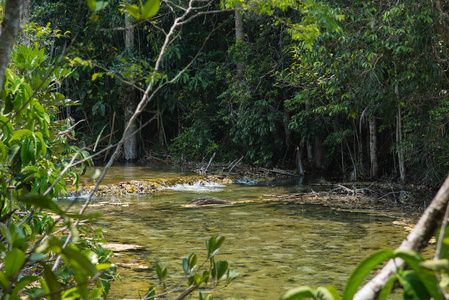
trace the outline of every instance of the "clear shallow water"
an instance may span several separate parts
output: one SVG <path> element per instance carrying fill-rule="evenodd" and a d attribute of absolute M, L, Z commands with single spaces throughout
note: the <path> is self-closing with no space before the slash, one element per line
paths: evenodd
<path fill-rule="evenodd" d="M 197 253 L 200 262 L 206 258 L 205 240 L 219 233 L 227 238 L 215 260 L 228 260 L 232 269 L 237 269 L 240 277 L 229 286 L 212 292 L 215 297 L 226 299 L 278 299 L 281 294 L 291 288 L 304 285 L 315 286 L 332 284 L 342 291 L 344 283 L 355 267 L 366 255 L 383 248 L 396 248 L 406 235 L 402 227 L 391 224 L 394 219 L 365 213 L 341 212 L 317 205 L 301 205 L 278 202 L 266 203 L 244 203 L 225 206 L 186 208 L 181 206 L 194 199 L 212 197 L 233 201 L 256 200 L 267 194 L 274 195 L 312 188 L 298 183 L 270 183 L 255 185 L 206 186 L 188 190 L 181 187 L 150 196 L 126 196 L 120 201 L 131 203 L 128 207 L 115 206 L 93 207 L 92 210 L 104 212 L 104 216 L 91 224 L 96 228 L 107 229 L 106 238 L 109 242 L 142 245 L 144 250 L 123 252 L 115 258 L 123 281 L 114 284 L 110 295 L 111 299 L 136 298 L 143 296 L 150 285 L 157 284 L 154 265 L 155 261 L 168 268 L 169 274 L 174 275 L 168 282 L 176 283 L 183 274 L 181 260 L 192 252 Z M 143 171 L 140 178 L 149 178 Z M 117 174 L 111 180 L 120 181 Z M 147 269 L 138 266 L 145 265 Z"/>

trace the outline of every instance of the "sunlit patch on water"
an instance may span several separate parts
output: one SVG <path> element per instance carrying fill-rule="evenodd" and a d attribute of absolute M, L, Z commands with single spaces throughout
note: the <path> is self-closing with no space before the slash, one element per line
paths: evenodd
<path fill-rule="evenodd" d="M 185 191 L 201 193 L 216 192 L 222 191 L 225 186 L 225 185 L 212 182 L 208 182 L 201 181 L 197 182 L 193 183 L 195 184 L 178 184 L 173 186 L 167 187 L 165 188 L 169 190 L 181 191 Z"/>

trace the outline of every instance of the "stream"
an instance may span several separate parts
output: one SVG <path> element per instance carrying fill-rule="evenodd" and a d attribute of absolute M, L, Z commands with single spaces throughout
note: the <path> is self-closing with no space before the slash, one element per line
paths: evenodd
<path fill-rule="evenodd" d="M 304 183 L 295 179 L 258 183 L 249 181 L 244 183 L 228 185 L 213 184 L 200 186 L 180 185 L 155 194 L 100 197 L 96 198 L 93 204 L 108 201 L 130 205 L 94 205 L 89 211 L 104 213 L 103 217 L 90 223 L 95 229 L 106 230 L 105 237 L 109 243 L 116 243 L 138 245 L 143 248 L 118 252 L 113 261 L 117 263 L 121 281 L 114 282 L 109 299 L 136 299 L 143 296 L 151 285 L 156 285 L 158 281 L 155 270 L 155 262 L 168 269 L 168 283 L 177 283 L 183 276 L 182 259 L 195 251 L 200 262 L 206 259 L 205 240 L 220 234 L 226 237 L 223 247 L 216 256 L 215 260 L 228 260 L 231 270 L 236 270 L 239 277 L 227 287 L 213 289 L 212 294 L 218 299 L 278 299 L 282 293 L 292 288 L 304 285 L 315 287 L 331 284 L 342 292 L 345 282 L 358 263 L 369 254 L 379 249 L 388 248 L 395 249 L 407 234 L 403 227 L 392 223 L 406 217 L 399 212 L 389 215 L 370 212 L 355 212 L 341 211 L 318 205 L 303 205 L 281 202 L 237 203 L 244 200 L 257 200 L 263 195 L 272 195 L 308 191 L 319 188 L 312 179 Z M 193 175 L 179 168 L 163 166 L 153 167 L 127 166 L 113 166 L 104 182 L 110 183 L 133 179 L 149 179 Z M 187 208 L 182 206 L 193 199 L 211 197 L 238 202 L 232 205 Z M 192 299 L 199 299 L 196 292 Z"/>

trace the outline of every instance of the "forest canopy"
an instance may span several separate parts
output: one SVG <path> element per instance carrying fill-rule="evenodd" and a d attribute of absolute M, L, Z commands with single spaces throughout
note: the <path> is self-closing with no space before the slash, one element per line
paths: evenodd
<path fill-rule="evenodd" d="M 258 165 L 295 168 L 300 162 L 308 173 L 323 170 L 338 172 L 348 179 L 380 178 L 403 181 L 407 180 L 435 185 L 441 183 L 448 170 L 449 158 L 447 153 L 448 97 L 447 93 L 448 41 L 448 6 L 440 1 L 402 1 L 396 2 L 348 1 L 251 1 L 225 2 L 213 1 L 194 9 L 199 13 L 176 29 L 157 70 L 153 68 L 171 23 L 183 13 L 181 6 L 188 3 L 161 1 L 159 15 L 149 19 L 156 7 L 142 7 L 141 2 L 105 1 L 70 2 L 25 0 L 25 12 L 22 16 L 22 26 L 15 52 L 21 43 L 42 49 L 50 61 L 64 55 L 64 64 L 72 70 L 58 85 L 58 92 L 77 104 L 60 111 L 58 117 L 76 122 L 77 144 L 92 145 L 101 136 L 100 148 L 119 139 L 147 84 L 153 80 L 158 91 L 132 126 L 140 129 L 125 146 L 122 158 L 131 160 L 165 156 L 177 161 L 200 160 L 217 152 L 217 160 L 228 162 L 243 156 L 245 162 Z M 140 128 L 152 118 L 156 119 L 147 126 Z M 45 30 L 54 34 L 43 35 Z"/>

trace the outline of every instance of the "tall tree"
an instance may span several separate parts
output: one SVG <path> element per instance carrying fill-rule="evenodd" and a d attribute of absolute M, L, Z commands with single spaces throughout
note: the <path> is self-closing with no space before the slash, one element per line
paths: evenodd
<path fill-rule="evenodd" d="M 127 160 L 132 160 L 137 158 L 138 154 L 138 147 L 135 121 L 128 126 L 128 122 L 129 123 L 135 109 L 135 101 L 134 97 L 135 93 L 133 88 L 126 86 L 122 88 L 122 106 L 124 111 L 124 115 L 125 127 L 131 128 L 126 133 L 126 139 L 127 141 L 124 145 L 124 158 Z M 128 11 L 125 11 L 124 15 L 125 23 L 125 52 L 129 53 L 133 53 L 134 39 L 134 27 L 132 25 Z"/>
<path fill-rule="evenodd" d="M 9 0 L 5 3 L 3 20 L 1 25 L 0 38 L 0 92 L 1 92 L 3 85 L 5 74 L 6 69 L 10 61 L 11 52 L 20 28 L 20 23 L 22 8 L 22 0 Z"/>
<path fill-rule="evenodd" d="M 238 1 L 236 1 L 235 8 L 235 31 L 236 43 L 238 47 L 241 47 L 244 41 L 244 26 L 242 10 L 241 3 Z M 237 64 L 237 77 L 241 80 L 243 76 L 244 72 L 244 62 L 242 61 L 238 61 Z"/>

